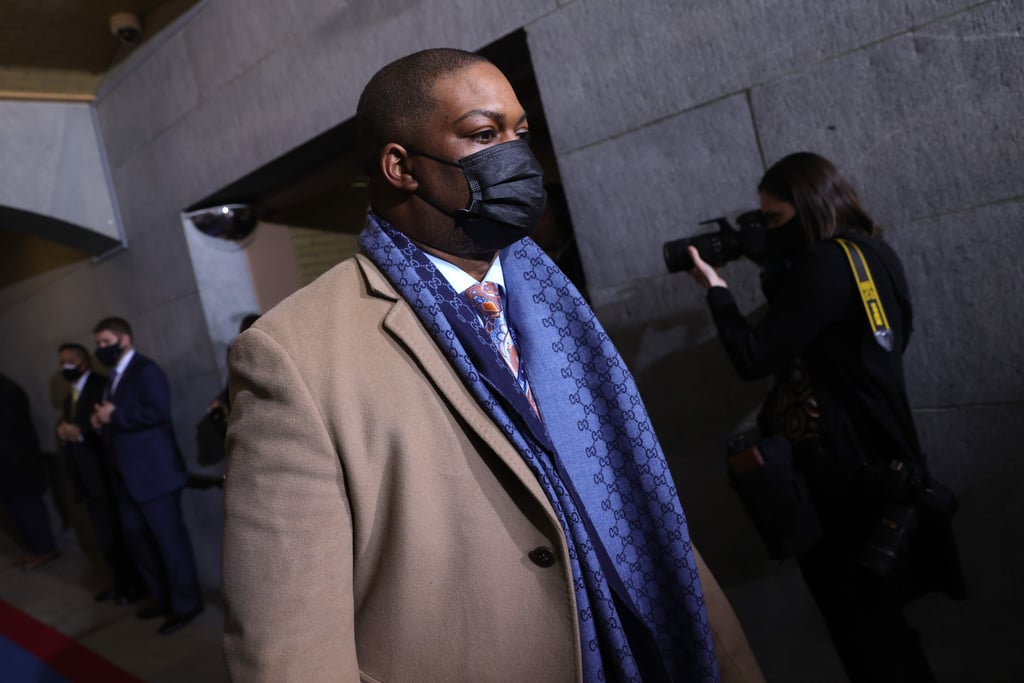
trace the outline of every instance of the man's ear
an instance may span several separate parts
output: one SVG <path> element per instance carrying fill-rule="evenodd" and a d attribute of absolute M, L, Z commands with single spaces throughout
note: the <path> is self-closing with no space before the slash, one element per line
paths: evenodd
<path fill-rule="evenodd" d="M 407 192 L 414 192 L 418 187 L 418 183 L 410 172 L 410 155 L 404 147 L 396 143 L 387 143 L 382 150 L 380 158 L 380 166 L 382 174 L 386 182 L 397 189 Z"/>

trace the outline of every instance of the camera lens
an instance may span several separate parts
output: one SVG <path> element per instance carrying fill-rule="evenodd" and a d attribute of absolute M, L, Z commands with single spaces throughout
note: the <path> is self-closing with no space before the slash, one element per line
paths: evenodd
<path fill-rule="evenodd" d="M 672 273 L 691 270 L 696 266 L 688 251 L 691 241 L 687 238 L 667 242 L 663 246 L 663 257 L 668 271 Z"/>
<path fill-rule="evenodd" d="M 904 558 L 910 534 L 915 530 L 918 524 L 918 517 L 914 507 L 895 503 L 888 503 L 876 521 L 862 549 L 859 560 L 862 566 L 878 576 L 883 577 L 890 576 L 896 567 Z"/>

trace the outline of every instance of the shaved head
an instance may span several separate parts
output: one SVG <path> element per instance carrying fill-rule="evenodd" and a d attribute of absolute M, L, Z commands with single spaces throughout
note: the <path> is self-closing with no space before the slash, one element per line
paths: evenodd
<path fill-rule="evenodd" d="M 358 104 L 356 117 L 362 165 L 368 174 L 372 175 L 382 146 L 392 142 L 409 146 L 418 136 L 437 103 L 432 94 L 435 83 L 441 78 L 448 76 L 474 64 L 490 62 L 477 54 L 456 49 L 438 48 L 420 51 L 399 59 L 385 66 L 373 76 L 364 89 Z"/>

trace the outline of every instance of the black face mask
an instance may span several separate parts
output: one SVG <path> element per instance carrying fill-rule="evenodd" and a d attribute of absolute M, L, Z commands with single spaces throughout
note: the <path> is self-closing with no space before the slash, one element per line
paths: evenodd
<path fill-rule="evenodd" d="M 542 218 L 546 200 L 546 193 L 543 186 L 543 171 L 526 142 L 520 139 L 490 147 L 454 162 L 407 147 L 410 154 L 423 156 L 440 163 L 461 169 L 469 185 L 470 197 L 468 206 L 451 212 L 440 206 L 418 189 L 416 194 L 434 208 L 452 218 L 475 244 L 486 250 L 499 250 L 533 233 Z"/>
<path fill-rule="evenodd" d="M 79 380 L 84 373 L 84 371 L 74 365 L 63 365 L 61 373 L 64 379 L 69 383 L 73 383 Z"/>
<path fill-rule="evenodd" d="M 103 347 L 97 347 L 95 354 L 98 360 L 106 366 L 108 367 L 112 367 L 116 364 L 122 353 L 122 350 L 119 343 Z"/>
<path fill-rule="evenodd" d="M 765 231 L 765 239 L 769 248 L 778 255 L 786 258 L 790 258 L 798 254 L 808 246 L 808 241 L 799 219 L 795 216 L 785 223 L 775 228 L 770 228 Z"/>

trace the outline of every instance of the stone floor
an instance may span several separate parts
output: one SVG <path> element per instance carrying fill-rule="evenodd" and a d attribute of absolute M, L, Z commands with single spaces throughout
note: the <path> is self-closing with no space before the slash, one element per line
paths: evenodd
<path fill-rule="evenodd" d="M 965 601 L 952 601 L 938 594 L 927 595 L 905 610 L 908 620 L 921 636 L 928 659 L 939 683 L 1018 683 L 1024 680 L 1024 658 L 1018 653 L 1024 638 L 1024 606 L 1018 598 L 1020 591 L 1004 585 L 1021 579 L 998 579 L 985 566 L 969 565 L 968 580 L 970 598 Z M 789 560 L 776 566 L 774 574 L 727 588 L 726 592 L 743 626 L 764 673 L 769 683 L 843 683 L 847 680 L 817 612 L 794 561 Z M 973 539 L 965 538 L 964 547 L 969 548 Z"/>
<path fill-rule="evenodd" d="M 167 637 L 155 634 L 161 620 L 140 621 L 134 618 L 140 604 L 121 607 L 93 602 L 94 594 L 107 586 L 107 579 L 92 560 L 79 546 L 72 531 L 57 535 L 62 557 L 32 571 L 23 571 L 12 566 L 13 560 L 23 554 L 7 533 L 0 533 L 0 598 L 33 617 L 49 625 L 147 683 L 217 683 L 227 680 L 221 649 L 222 611 L 215 595 L 207 596 L 207 605 L 203 614 L 184 629 Z"/>
<path fill-rule="evenodd" d="M 178 633 L 163 637 L 155 633 L 160 620 L 140 621 L 134 617 L 140 605 L 121 607 L 94 603 L 93 594 L 108 586 L 108 579 L 94 555 L 87 530 L 77 523 L 78 533 L 70 528 L 58 534 L 61 557 L 33 571 L 23 571 L 10 565 L 21 554 L 7 528 L 0 528 L 0 598 L 72 638 L 147 683 L 219 683 L 227 680 L 221 649 L 223 613 L 217 593 L 207 595 L 207 608 L 197 620 Z M 1024 680 L 1024 658 L 1017 654 L 1024 635 L 1024 602 L 1020 599 L 1019 572 L 989 563 L 972 563 L 968 575 L 972 599 L 956 603 L 934 595 L 924 598 L 908 610 L 908 617 L 920 632 L 940 683 L 1014 683 Z M 725 588 L 770 683 L 844 683 L 845 677 L 792 560 L 775 567 L 769 574 Z M 964 557 L 980 556 L 981 546 L 994 540 L 963 536 Z M 0 681 L 6 682 L 0 665 Z"/>

